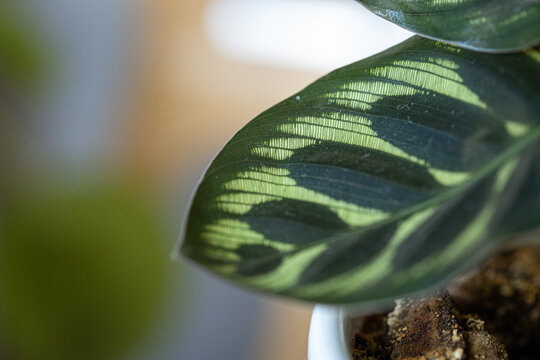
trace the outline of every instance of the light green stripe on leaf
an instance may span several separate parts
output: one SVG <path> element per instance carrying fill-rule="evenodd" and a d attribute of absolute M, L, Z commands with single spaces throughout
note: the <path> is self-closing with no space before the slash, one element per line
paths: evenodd
<path fill-rule="evenodd" d="M 436 1 L 401 0 L 356 0 L 376 14 L 403 27 L 426 37 L 452 43 L 464 48 L 472 49 L 489 52 L 505 52 L 518 51 L 534 46 L 540 42 L 540 5 L 537 1 L 523 0 L 510 0 L 498 1 L 486 0 Z"/>
<path fill-rule="evenodd" d="M 326 244 L 319 244 L 308 248 L 300 252 L 296 252 L 291 255 L 285 257 L 282 264 L 274 271 L 268 274 L 242 279 L 247 285 L 253 286 L 276 292 L 280 292 L 293 286 L 297 281 L 305 267 L 326 249 Z"/>
<path fill-rule="evenodd" d="M 413 266 L 411 269 L 396 275 L 394 279 L 395 283 L 403 283 L 415 278 L 419 278 L 423 276 L 434 268 L 447 266 L 458 259 L 459 257 L 468 258 L 466 252 L 474 247 L 479 240 L 482 239 L 482 234 L 489 233 L 488 226 L 493 216 L 496 211 L 499 200 L 517 166 L 518 161 L 514 158 L 501 168 L 496 177 L 496 181 L 489 199 L 478 214 L 464 229 L 448 247 L 435 256 L 432 256 Z"/>
<path fill-rule="evenodd" d="M 373 284 L 389 275 L 393 270 L 392 260 L 396 257 L 396 253 L 399 246 L 424 222 L 434 213 L 434 208 L 429 208 L 416 214 L 414 214 L 400 225 L 389 244 L 367 264 L 363 265 L 356 269 L 336 277 L 331 278 L 324 282 L 302 288 L 299 293 L 303 296 L 311 298 L 320 297 L 337 297 L 348 296 L 352 293 L 362 288 Z"/>
<path fill-rule="evenodd" d="M 458 66 L 454 64 L 451 66 L 453 69 L 443 66 L 427 62 L 409 61 L 395 61 L 391 66 L 371 69 L 371 74 L 392 80 L 401 81 L 406 83 L 424 89 L 421 91 L 433 91 L 432 96 L 439 94 L 453 98 L 479 107 L 484 109 L 488 106 L 479 99 L 478 95 L 462 84 L 463 80 L 459 74 L 454 70 Z M 403 68 L 410 68 L 410 71 L 403 71 Z M 450 61 L 446 60 L 447 64 Z"/>

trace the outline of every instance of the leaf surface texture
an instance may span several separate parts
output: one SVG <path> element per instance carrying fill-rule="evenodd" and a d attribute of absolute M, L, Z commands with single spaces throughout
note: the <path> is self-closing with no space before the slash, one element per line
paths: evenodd
<path fill-rule="evenodd" d="M 520 54 L 497 56 L 474 52 L 419 37 L 413 38 L 380 54 L 336 70 L 258 116 L 237 133 L 217 156 L 205 174 L 193 200 L 181 250 L 183 254 L 221 275 L 252 288 L 316 302 L 349 303 L 394 298 L 433 286 L 476 259 L 507 236 L 540 225 L 540 52 L 533 50 Z"/>
<path fill-rule="evenodd" d="M 382 17 L 416 33 L 435 39 L 453 43 L 466 48 L 490 52 L 501 52 L 516 51 L 527 48 L 539 43 L 540 39 L 540 0 L 430 0 L 426 1 L 412 0 L 356 0 L 367 8 Z"/>

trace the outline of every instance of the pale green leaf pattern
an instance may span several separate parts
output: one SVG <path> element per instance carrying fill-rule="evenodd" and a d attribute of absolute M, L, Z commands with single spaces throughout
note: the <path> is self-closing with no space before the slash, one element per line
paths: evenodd
<path fill-rule="evenodd" d="M 394 298 L 433 286 L 479 258 L 510 235 L 540 225 L 540 55 L 535 49 L 523 54 L 497 56 L 473 52 L 430 40 L 415 37 L 380 54 L 335 71 L 257 117 L 236 134 L 211 164 L 198 189 L 191 206 L 182 253 L 224 277 L 256 289 L 317 302 L 347 303 Z"/>
<path fill-rule="evenodd" d="M 540 42 L 540 0 L 534 0 L 398 0 L 356 0 L 367 8 L 380 16 L 405 28 L 427 37 L 453 43 L 466 48 L 490 52 L 505 52 L 521 50 L 532 46 Z"/>

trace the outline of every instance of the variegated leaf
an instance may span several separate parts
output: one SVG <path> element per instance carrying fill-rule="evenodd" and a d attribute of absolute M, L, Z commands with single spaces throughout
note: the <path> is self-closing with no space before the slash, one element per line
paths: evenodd
<path fill-rule="evenodd" d="M 490 52 L 505 52 L 521 50 L 532 46 L 540 42 L 540 0 L 428 0 L 424 1 L 412 0 L 357 0 L 370 10 L 380 16 L 405 28 L 427 37 L 453 43 L 466 48 Z"/>
<path fill-rule="evenodd" d="M 536 49 L 522 54 L 496 56 L 473 52 L 419 37 L 413 38 L 382 53 L 333 72 L 255 118 L 234 136 L 209 167 L 195 195 L 189 215 L 182 253 L 217 273 L 252 288 L 318 302 L 345 303 L 392 298 L 424 289 L 445 279 L 507 236 L 540 224 L 540 54 Z"/>

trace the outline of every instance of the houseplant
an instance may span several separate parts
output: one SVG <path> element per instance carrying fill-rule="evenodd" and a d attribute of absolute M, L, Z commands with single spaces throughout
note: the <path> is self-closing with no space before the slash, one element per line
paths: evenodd
<path fill-rule="evenodd" d="M 388 306 L 396 299 L 439 286 L 480 261 L 517 234 L 524 233 L 540 225 L 540 51 L 528 48 L 540 40 L 540 2 L 513 0 L 496 5 L 483 0 L 426 2 L 382 1 L 360 1 L 379 15 L 437 41 L 417 36 L 372 57 L 334 71 L 255 118 L 231 139 L 207 170 L 194 197 L 186 224 L 181 253 L 221 276 L 254 289 L 318 303 L 351 304 L 359 311 Z"/>

